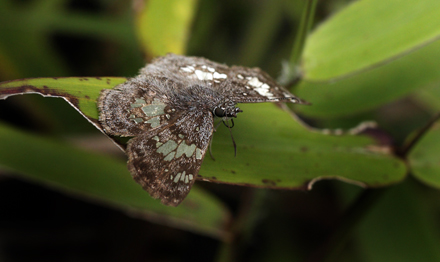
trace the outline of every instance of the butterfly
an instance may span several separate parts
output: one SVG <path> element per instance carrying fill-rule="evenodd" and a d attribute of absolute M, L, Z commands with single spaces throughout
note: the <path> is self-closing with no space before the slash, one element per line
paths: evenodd
<path fill-rule="evenodd" d="M 214 131 L 214 118 L 221 118 L 224 122 L 237 117 L 237 113 L 243 112 L 235 104 L 240 103 L 283 102 L 306 104 L 308 103 L 296 97 L 274 81 L 269 75 L 258 68 L 250 68 L 238 66 L 231 67 L 199 57 L 191 57 L 169 54 L 155 60 L 141 69 L 139 75 L 111 89 L 102 90 L 98 100 L 98 105 L 100 113 L 99 120 L 105 132 L 110 135 L 116 136 L 133 137 L 127 142 L 128 168 L 134 179 L 154 198 L 159 198 L 164 205 L 177 206 L 185 199 L 195 181 Z"/>

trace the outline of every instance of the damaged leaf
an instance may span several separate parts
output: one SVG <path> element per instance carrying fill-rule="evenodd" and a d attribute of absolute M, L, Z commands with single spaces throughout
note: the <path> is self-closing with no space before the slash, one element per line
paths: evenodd
<path fill-rule="evenodd" d="M 233 149 L 229 131 L 225 128 L 220 128 L 215 132 L 212 150 L 217 161 L 206 158 L 200 171 L 201 179 L 221 183 L 273 188 L 310 188 L 313 182 L 323 179 L 338 179 L 367 187 L 372 187 L 388 185 L 402 180 L 406 174 L 406 168 L 403 162 L 391 154 L 388 146 L 380 146 L 373 138 L 362 135 L 327 135 L 316 132 L 312 132 L 293 119 L 291 115 L 271 104 L 239 104 L 244 112 L 236 121 L 236 126 L 232 129 L 234 138 L 237 144 L 237 157 L 234 157 Z M 64 98 L 84 114 L 94 124 L 98 116 L 96 104 L 96 99 L 101 89 L 110 88 L 126 80 L 123 78 L 59 78 L 57 79 L 29 79 L 0 83 L 1 97 L 5 97 L 22 92 L 40 93 L 47 96 L 59 96 Z"/>

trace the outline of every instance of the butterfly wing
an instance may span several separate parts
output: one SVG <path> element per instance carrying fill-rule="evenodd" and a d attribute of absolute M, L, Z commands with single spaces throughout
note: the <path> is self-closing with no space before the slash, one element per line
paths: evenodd
<path fill-rule="evenodd" d="M 248 103 L 271 102 L 282 102 L 304 104 L 309 104 L 309 103 L 295 96 L 279 84 L 265 72 L 258 68 L 249 68 L 238 66 L 231 66 L 228 77 L 231 82 L 225 82 L 221 88 L 230 95 L 232 101 L 239 103 Z"/>
<path fill-rule="evenodd" d="M 190 111 L 183 115 L 174 123 L 161 129 L 157 129 L 137 136 L 129 141 L 127 149 L 129 169 L 133 177 L 152 197 L 161 199 L 161 203 L 172 206 L 176 206 L 181 203 L 189 192 L 196 178 L 213 132 L 213 117 L 209 112 L 197 111 Z"/>
<path fill-rule="evenodd" d="M 169 105 L 169 102 L 166 96 L 161 95 L 160 88 L 157 87 L 157 79 L 138 76 L 123 83 L 112 89 L 103 89 L 98 100 L 98 105 L 100 112 L 99 120 L 106 133 L 111 135 L 126 136 L 135 136 L 155 129 L 159 129 L 175 121 L 179 118 L 181 113 L 177 111 Z"/>
<path fill-rule="evenodd" d="M 310 104 L 300 99 L 291 93 L 279 84 L 265 72 L 258 68 L 250 68 L 238 66 L 229 67 L 223 64 L 217 63 L 201 57 L 189 57 L 169 54 L 166 56 L 158 58 L 141 70 L 141 73 L 148 75 L 153 75 L 162 77 L 166 77 L 185 84 L 191 84 L 199 82 L 199 84 L 203 85 L 218 91 L 226 97 L 237 103 L 279 102 L 284 102 L 304 104 Z"/>
<path fill-rule="evenodd" d="M 201 57 L 191 57 L 172 54 L 169 54 L 165 56 L 156 58 L 152 63 L 148 64 L 143 68 L 141 70 L 141 74 L 148 75 L 152 75 L 158 77 L 167 78 L 177 82 L 181 83 L 185 86 L 197 84 L 208 87 L 209 88 L 217 85 L 225 79 L 230 69 L 228 66 L 218 63 L 209 60 Z"/>

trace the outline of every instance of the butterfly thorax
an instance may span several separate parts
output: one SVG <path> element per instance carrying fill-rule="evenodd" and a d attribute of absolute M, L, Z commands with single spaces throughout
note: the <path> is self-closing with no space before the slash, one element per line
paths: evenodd
<path fill-rule="evenodd" d="M 219 92 L 202 85 L 195 85 L 191 86 L 183 87 L 172 89 L 167 95 L 171 105 L 172 103 L 177 109 L 188 111 L 200 111 L 212 113 L 213 117 L 225 118 L 236 118 L 238 113 L 243 111 L 237 107 L 235 102 L 230 100 Z"/>

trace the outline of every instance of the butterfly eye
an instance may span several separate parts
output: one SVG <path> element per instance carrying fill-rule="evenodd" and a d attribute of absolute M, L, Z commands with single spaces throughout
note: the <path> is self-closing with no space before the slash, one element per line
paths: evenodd
<path fill-rule="evenodd" d="M 213 114 L 218 117 L 225 117 L 226 115 L 226 113 L 224 109 L 219 107 L 217 107 L 213 110 Z"/>

